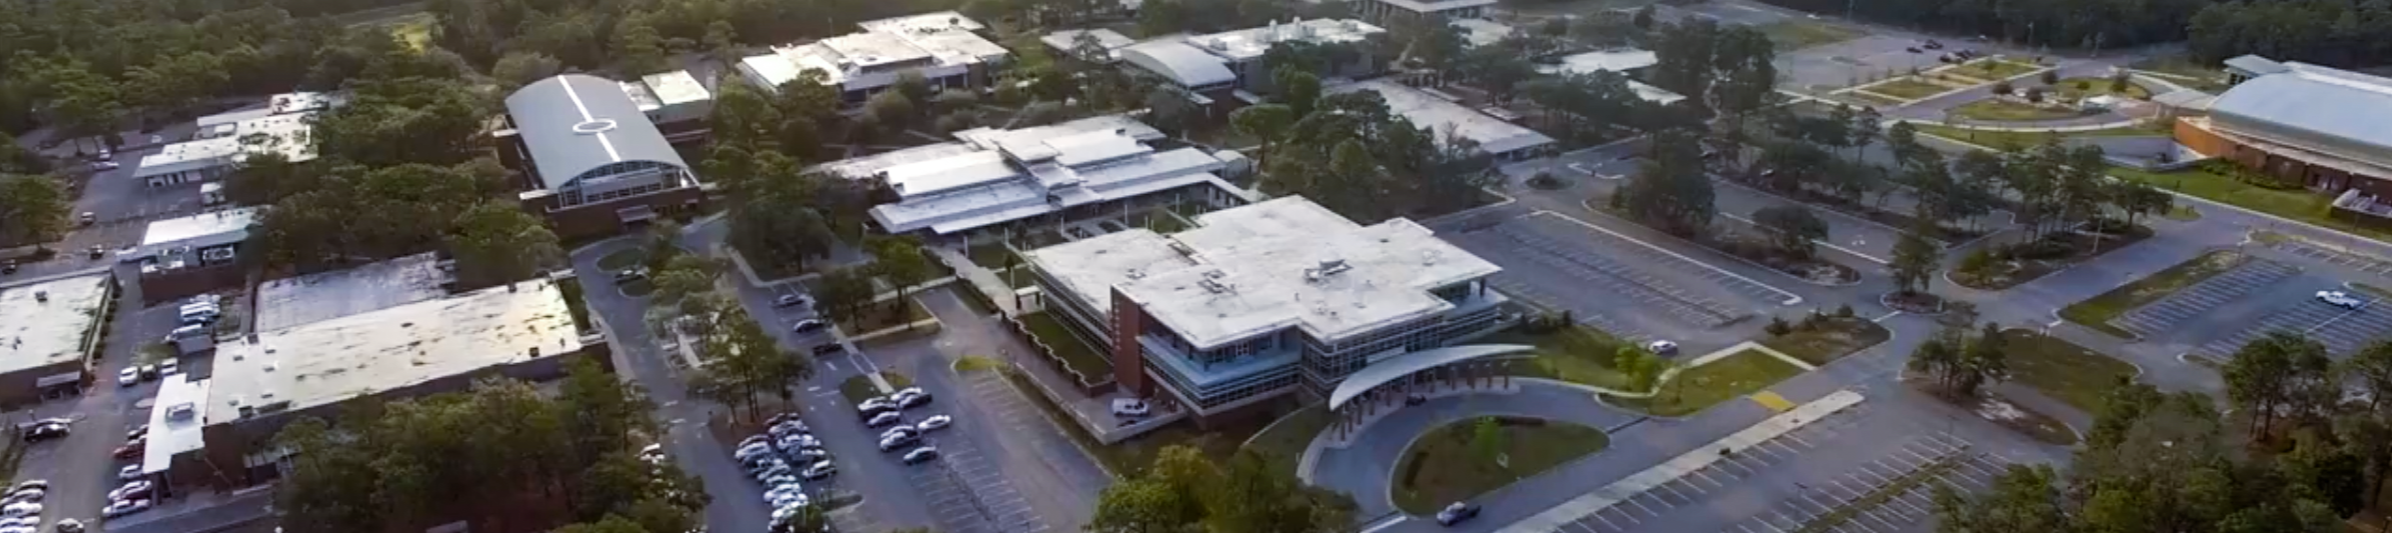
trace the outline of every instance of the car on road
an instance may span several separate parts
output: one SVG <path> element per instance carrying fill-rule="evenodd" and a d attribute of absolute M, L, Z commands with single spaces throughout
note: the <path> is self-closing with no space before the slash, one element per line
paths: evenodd
<path fill-rule="evenodd" d="M 837 468 L 831 461 L 818 461 L 801 471 L 801 476 L 808 480 L 817 480 L 831 477 L 837 473 Z"/>
<path fill-rule="evenodd" d="M 1141 400 L 1128 398 L 1116 398 L 1110 404 L 1112 414 L 1121 417 L 1142 417 L 1148 415 L 1151 409 L 1146 403 Z"/>
<path fill-rule="evenodd" d="M 69 426 L 65 424 L 50 423 L 32 425 L 24 431 L 24 440 L 28 442 L 37 442 L 64 437 L 70 434 Z"/>
<path fill-rule="evenodd" d="M 901 414 L 894 411 L 887 411 L 874 415 L 865 421 L 865 426 L 872 428 L 878 428 L 898 424 L 903 422 L 903 418 Z"/>
<path fill-rule="evenodd" d="M 946 415 L 933 415 L 922 420 L 915 425 L 914 429 L 919 432 L 928 432 L 934 430 L 946 428 L 951 425 L 952 419 Z"/>
<path fill-rule="evenodd" d="M 140 382 L 140 377 L 138 369 L 133 367 L 128 367 L 123 369 L 118 373 L 116 382 L 121 386 L 126 387 L 137 386 Z"/>
<path fill-rule="evenodd" d="M 907 446 L 919 443 L 921 437 L 912 435 L 906 435 L 897 437 L 881 439 L 878 443 L 879 448 L 884 452 L 891 451 Z"/>
<path fill-rule="evenodd" d="M 1646 350 L 1657 355 L 1669 356 L 1677 354 L 1679 350 L 1678 346 L 1675 342 L 1667 340 L 1654 340 L 1646 344 Z"/>
<path fill-rule="evenodd" d="M 115 170 L 122 167 L 119 163 L 112 161 L 98 161 L 90 163 L 90 167 L 92 171 L 97 172 Z"/>
<path fill-rule="evenodd" d="M 86 529 L 79 520 L 73 519 L 64 519 L 53 525 L 53 533 L 83 533 Z"/>
<path fill-rule="evenodd" d="M 115 500 L 102 510 L 102 515 L 107 518 L 116 518 L 144 511 L 150 508 L 151 504 L 149 499 Z"/>
<path fill-rule="evenodd" d="M 787 294 L 777 297 L 774 303 L 774 307 L 790 307 L 804 305 L 811 306 L 812 302 L 811 298 L 803 294 Z"/>
<path fill-rule="evenodd" d="M 804 319 L 794 323 L 791 327 L 792 333 L 808 333 L 824 329 L 828 324 L 822 320 L 816 319 Z"/>
<path fill-rule="evenodd" d="M 901 457 L 901 461 L 906 464 L 916 464 L 937 459 L 940 457 L 940 452 L 936 447 L 925 446 L 909 451 Z"/>
<path fill-rule="evenodd" d="M 2331 305 L 2349 310 L 2356 310 L 2365 307 L 2366 301 L 2354 297 L 2341 291 L 2318 291 L 2313 298 L 2317 300 Z"/>
<path fill-rule="evenodd" d="M 1452 526 L 1475 517 L 1479 514 L 1481 508 L 1477 505 L 1463 502 L 1455 502 L 1440 510 L 1435 516 L 1436 521 L 1442 526 Z"/>

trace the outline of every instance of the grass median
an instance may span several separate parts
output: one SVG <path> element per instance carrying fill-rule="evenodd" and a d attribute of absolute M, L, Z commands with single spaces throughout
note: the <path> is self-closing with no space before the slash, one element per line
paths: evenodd
<path fill-rule="evenodd" d="M 1798 324 L 1793 330 L 1783 335 L 1771 336 L 1760 341 L 1763 345 L 1814 365 L 1824 365 L 1834 360 L 1885 341 L 1891 337 L 1891 332 L 1874 322 L 1856 317 L 1825 317 L 1808 321 L 1809 325 Z"/>
<path fill-rule="evenodd" d="M 1915 124 L 1918 132 L 1999 149 L 2009 149 L 2033 147 L 2052 140 L 2087 137 L 2116 137 L 2167 136 L 2170 132 L 2161 127 L 2138 126 L 2072 131 L 1992 131 L 1933 124 Z"/>
<path fill-rule="evenodd" d="M 1614 389 L 1626 389 L 1629 384 L 1628 377 L 1614 368 L 1617 351 L 1629 344 L 1605 332 L 1590 328 L 1575 326 L 1550 332 L 1532 333 L 1517 329 L 1500 332 L 1482 340 L 1482 344 L 1517 344 L 1532 345 L 1538 348 L 1536 356 L 1517 365 L 1515 369 L 1523 375 Z"/>
<path fill-rule="evenodd" d="M 1392 500 L 1400 510 L 1416 515 L 1431 515 L 1452 502 L 1469 500 L 1580 457 L 1600 451 L 1608 446 L 1608 436 L 1598 429 L 1534 419 L 1492 418 L 1468 419 L 1437 428 L 1415 440 L 1398 465 L 1398 477 L 1391 489 Z"/>
<path fill-rule="evenodd" d="M 2110 321 L 2125 313 L 2158 300 L 2170 294 L 2241 264 L 2249 257 L 2233 250 L 2215 250 L 2155 273 L 2146 277 L 2061 309 L 2059 313 L 2062 318 L 2094 330 L 2125 339 L 2136 338 L 2134 334 L 2112 325 Z"/>
<path fill-rule="evenodd" d="M 2161 188 L 2205 199 L 2382 241 L 2387 240 L 2389 232 L 2383 227 L 2351 224 L 2331 217 L 2331 197 L 2299 188 L 2276 189 L 2252 185 L 2228 176 L 2203 170 L 2198 166 L 2164 173 L 2115 166 L 2107 169 L 2109 175 L 2116 178 L 2143 182 Z"/>
<path fill-rule="evenodd" d="M 2139 372 L 2136 366 L 2069 342 L 2024 329 L 2013 329 L 2001 332 L 2010 380 L 2028 386 L 2089 414 L 2097 412 L 2109 391 L 2134 379 Z"/>
<path fill-rule="evenodd" d="M 1908 100 L 1920 99 L 1950 91 L 1956 88 L 1921 81 L 1914 78 L 1904 77 L 1864 86 L 1858 89 L 1859 91 Z"/>
<path fill-rule="evenodd" d="M 1862 31 L 1820 22 L 1804 20 L 1789 20 L 1760 26 L 1756 28 L 1774 43 L 1779 51 L 1788 51 L 1851 40 L 1866 35 Z"/>
<path fill-rule="evenodd" d="M 1324 404 L 1314 404 L 1291 413 L 1272 423 L 1244 443 L 1244 448 L 1287 460 L 1293 465 L 1302 455 L 1311 442 L 1335 420 Z"/>
<path fill-rule="evenodd" d="M 2018 102 L 1997 98 L 1980 100 L 1956 107 L 1950 110 L 1950 114 L 1962 118 L 1985 121 L 2042 121 L 2066 119 L 2085 115 L 2074 109 L 2057 108 Z"/>
<path fill-rule="evenodd" d="M 1760 391 L 1773 384 L 1802 373 L 1801 368 L 1758 350 L 1746 350 L 1709 363 L 1684 370 L 1662 385 L 1652 398 L 1609 398 L 1608 402 L 1621 407 L 1639 410 L 1658 416 L 1679 416 L 1695 413 L 1727 400 Z"/>

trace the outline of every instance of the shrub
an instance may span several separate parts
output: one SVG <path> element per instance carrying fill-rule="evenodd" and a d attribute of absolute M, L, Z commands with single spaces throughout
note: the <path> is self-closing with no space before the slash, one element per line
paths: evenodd
<path fill-rule="evenodd" d="M 2010 95 L 2013 91 L 2013 87 L 2009 81 L 2005 80 L 1995 82 L 1991 87 L 1991 91 L 1998 95 Z"/>
<path fill-rule="evenodd" d="M 2039 76 L 2040 81 L 2047 85 L 2057 84 L 2060 80 L 2057 70 L 2047 70 Z"/>
<path fill-rule="evenodd" d="M 2045 94 L 2045 90 L 2040 87 L 2031 87 L 2025 90 L 2024 98 L 2032 103 L 2040 103 L 2044 100 Z"/>
<path fill-rule="evenodd" d="M 1839 306 L 1834 312 L 1833 316 L 1840 318 L 1851 318 L 1855 316 L 1855 310 L 1848 304 L 1844 304 Z"/>
<path fill-rule="evenodd" d="M 2068 243 L 2052 239 L 2040 239 L 2032 242 L 2014 244 L 2005 246 L 2001 254 L 2012 259 L 2039 260 L 2059 259 L 2070 255 L 2075 249 Z"/>
<path fill-rule="evenodd" d="M 1564 188 L 1568 185 L 1559 178 L 1548 172 L 1539 172 L 1525 181 L 1528 185 L 1541 190 L 1556 190 Z"/>
<path fill-rule="evenodd" d="M 1792 332 L 1792 326 L 1785 320 L 1781 317 L 1772 317 L 1770 323 L 1765 326 L 1765 332 L 1772 336 L 1782 336 Z"/>
<path fill-rule="evenodd" d="M 1970 273 L 1981 273 L 1988 269 L 1992 268 L 1999 259 L 1993 251 L 1986 248 L 1980 248 L 1963 257 L 1956 269 L 1961 272 Z"/>
<path fill-rule="evenodd" d="M 2076 80 L 2073 85 L 2078 91 L 2086 91 L 2090 86 L 2090 82 L 2080 79 L 2082 80 Z"/>
<path fill-rule="evenodd" d="M 1824 326 L 1830 317 L 1819 312 L 1815 309 L 1804 317 L 1797 325 L 1797 329 L 1803 331 L 1812 331 L 1817 330 Z"/>

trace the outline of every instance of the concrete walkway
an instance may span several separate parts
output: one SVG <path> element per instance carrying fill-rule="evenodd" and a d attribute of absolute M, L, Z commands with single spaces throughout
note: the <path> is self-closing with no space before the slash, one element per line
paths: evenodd
<path fill-rule="evenodd" d="M 1497 530 L 1498 533 L 1548 533 L 1562 530 L 1564 526 L 1618 504 L 1656 487 L 1702 469 L 1735 453 L 1788 433 L 1834 413 L 1861 403 L 1864 397 L 1849 390 L 1839 390 L 1820 399 L 1802 405 L 1706 445 Z"/>
<path fill-rule="evenodd" d="M 2132 127 L 2138 125 L 2139 121 L 2134 119 L 2088 124 L 2040 126 L 2033 125 L 2021 126 L 1997 126 L 1980 123 L 1968 123 L 1958 122 L 1950 124 L 1934 123 L 1929 124 L 1969 130 L 1997 132 L 2075 132 Z M 1897 119 L 1884 121 L 1881 126 L 1889 127 L 1898 122 L 1917 122 Z M 2166 134 L 2155 132 L 2154 136 L 2161 136 Z"/>
<path fill-rule="evenodd" d="M 993 272 L 971 261 L 968 255 L 963 249 L 947 246 L 929 246 L 924 248 L 949 265 L 956 273 L 956 277 L 968 282 L 972 290 L 980 291 L 988 297 L 1005 316 L 1019 315 L 1020 310 L 1011 286 Z"/>

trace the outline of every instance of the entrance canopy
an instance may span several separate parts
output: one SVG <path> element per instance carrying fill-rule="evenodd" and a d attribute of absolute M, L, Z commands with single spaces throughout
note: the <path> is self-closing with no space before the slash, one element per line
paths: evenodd
<path fill-rule="evenodd" d="M 1347 377 L 1332 391 L 1328 407 L 1334 411 L 1356 398 L 1380 386 L 1419 372 L 1458 362 L 1499 359 L 1526 354 L 1534 350 L 1534 346 L 1502 344 L 1484 344 L 1447 347 L 1406 353 L 1368 366 Z"/>

